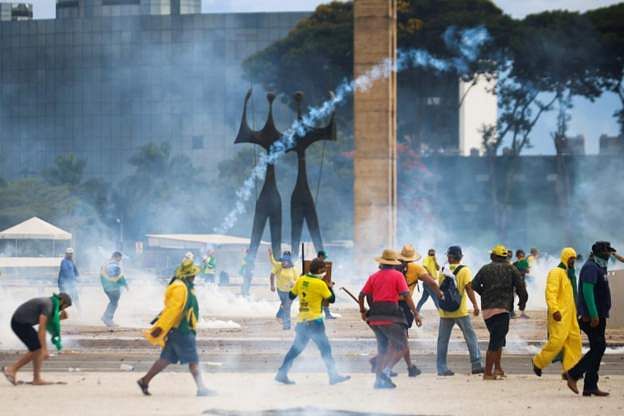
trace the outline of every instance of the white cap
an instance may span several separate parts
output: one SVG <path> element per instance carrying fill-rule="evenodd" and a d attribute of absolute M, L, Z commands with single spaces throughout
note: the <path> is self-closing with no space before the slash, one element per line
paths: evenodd
<path fill-rule="evenodd" d="M 66 255 L 67 254 L 73 254 L 74 252 L 73 248 L 69 247 L 65 250 Z"/>
<path fill-rule="evenodd" d="M 184 257 L 185 259 L 194 260 L 194 256 L 192 252 L 187 252 Z"/>

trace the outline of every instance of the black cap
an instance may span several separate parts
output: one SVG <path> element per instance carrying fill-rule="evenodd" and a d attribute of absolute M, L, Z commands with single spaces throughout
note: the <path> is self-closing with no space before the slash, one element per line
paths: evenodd
<path fill-rule="evenodd" d="M 320 250 L 319 252 L 318 250 L 317 257 L 325 257 L 326 259 L 327 255 L 326 252 L 324 250 Z"/>
<path fill-rule="evenodd" d="M 450 256 L 452 256 L 459 259 L 463 257 L 463 255 L 462 250 L 460 246 L 450 246 L 447 251 L 447 255 Z"/>
<path fill-rule="evenodd" d="M 592 246 L 592 253 L 596 254 L 606 252 L 607 252 L 613 253 L 617 251 L 612 247 L 610 242 L 606 241 L 596 241 Z"/>

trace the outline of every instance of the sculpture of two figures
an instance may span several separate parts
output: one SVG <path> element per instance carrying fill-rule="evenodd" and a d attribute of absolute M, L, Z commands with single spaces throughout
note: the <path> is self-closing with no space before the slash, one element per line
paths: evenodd
<path fill-rule="evenodd" d="M 305 136 L 293 136 L 294 142 L 286 152 L 297 152 L 298 164 L 298 171 L 296 184 L 291 197 L 291 244 L 293 256 L 297 257 L 305 220 L 313 242 L 317 251 L 323 249 L 323 245 L 318 218 L 313 197 L 308 183 L 305 154 L 308 147 L 319 140 L 336 140 L 335 120 L 333 113 L 326 127 L 305 126 Z M 263 186 L 256 202 L 250 245 L 245 262 L 250 269 L 248 273 L 250 278 L 253 265 L 265 226 L 269 223 L 272 249 L 274 253 L 281 253 L 282 233 L 282 204 L 276 181 L 275 166 L 269 161 Z M 245 97 L 243 113 L 240 128 L 235 143 L 251 143 L 259 145 L 269 154 L 273 151 L 272 146 L 285 135 L 276 128 L 273 117 L 273 102 L 276 94 L 268 93 L 269 110 L 268 117 L 265 124 L 261 130 L 252 130 L 247 123 L 247 105 L 251 95 L 250 89 Z M 303 122 L 301 108 L 303 97 L 302 92 L 297 92 L 294 96 L 297 110 L 297 115 L 299 122 Z"/>

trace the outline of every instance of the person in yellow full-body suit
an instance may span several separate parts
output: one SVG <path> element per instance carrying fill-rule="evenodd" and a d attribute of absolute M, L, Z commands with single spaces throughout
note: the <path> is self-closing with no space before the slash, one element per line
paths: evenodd
<path fill-rule="evenodd" d="M 576 309 L 573 286 L 576 280 L 574 266 L 577 255 L 574 249 L 569 247 L 563 249 L 561 253 L 561 263 L 548 274 L 545 293 L 548 310 L 548 340 L 539 353 L 532 359 L 533 369 L 536 375 L 541 376 L 543 369 L 548 366 L 559 353 L 563 350 L 563 374 L 575 366 L 582 356 L 582 344 Z"/>

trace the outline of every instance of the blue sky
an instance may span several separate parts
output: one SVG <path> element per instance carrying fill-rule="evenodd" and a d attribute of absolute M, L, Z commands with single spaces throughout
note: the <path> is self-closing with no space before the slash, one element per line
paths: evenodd
<path fill-rule="evenodd" d="M 584 134 L 587 141 L 587 152 L 596 154 L 598 150 L 598 138 L 602 133 L 613 135 L 618 134 L 618 127 L 612 115 L 620 106 L 619 100 L 612 94 L 608 94 L 593 103 L 583 99 L 575 99 L 570 126 L 570 135 Z M 247 12 L 270 11 L 298 11 L 313 10 L 317 5 L 328 1 L 307 0 L 202 0 L 202 6 L 203 12 Z M 507 13 L 518 19 L 528 14 L 545 10 L 562 9 L 583 11 L 590 9 L 620 3 L 616 0 L 494 0 L 497 5 Z M 535 147 L 526 153 L 530 154 L 547 154 L 554 153 L 554 147 L 550 138 L 550 132 L 554 130 L 556 114 L 552 112 L 543 117 L 536 127 L 534 137 L 541 139 L 536 141 Z M 55 18 L 55 0 L 29 0 L 34 6 L 35 19 Z"/>

